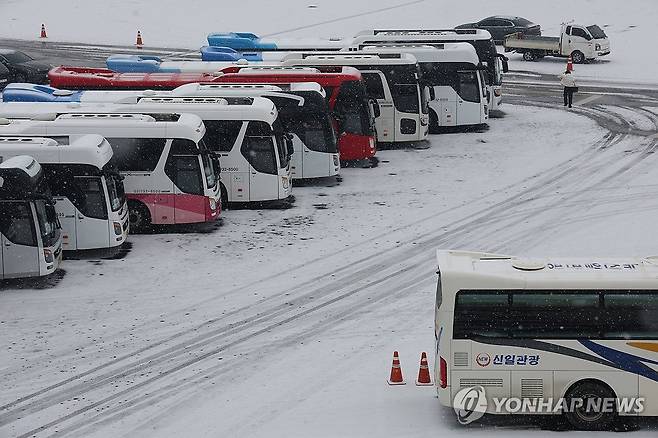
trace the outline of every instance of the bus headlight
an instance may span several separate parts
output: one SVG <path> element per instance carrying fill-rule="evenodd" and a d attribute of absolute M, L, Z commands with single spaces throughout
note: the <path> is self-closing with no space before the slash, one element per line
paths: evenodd
<path fill-rule="evenodd" d="M 600 44 L 596 44 L 595 46 L 595 50 L 599 51 L 600 49 L 601 51 L 601 46 Z"/>
<path fill-rule="evenodd" d="M 374 138 L 370 137 L 369 140 L 369 146 L 371 150 L 374 150 L 375 149 L 375 145 Z"/>
<path fill-rule="evenodd" d="M 217 203 L 215 199 L 213 198 L 209 198 L 209 204 L 211 211 L 215 211 L 217 208 Z"/>
<path fill-rule="evenodd" d="M 284 189 L 288 189 L 289 187 L 289 181 L 287 177 L 282 177 L 282 185 Z"/>
<path fill-rule="evenodd" d="M 502 89 L 498 88 L 496 89 L 494 89 L 494 94 L 496 97 L 500 97 L 502 94 Z"/>
<path fill-rule="evenodd" d="M 54 261 L 54 257 L 53 252 L 49 249 L 45 249 L 43 250 L 45 262 L 48 263 L 53 263 Z"/>

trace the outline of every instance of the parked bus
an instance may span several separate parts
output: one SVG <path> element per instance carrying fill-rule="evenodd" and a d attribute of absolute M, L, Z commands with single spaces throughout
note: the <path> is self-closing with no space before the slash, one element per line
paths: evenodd
<path fill-rule="evenodd" d="M 326 98 L 333 116 L 334 126 L 337 133 L 340 157 L 342 161 L 365 160 L 373 157 L 376 152 L 374 115 L 379 111 L 369 102 L 360 71 L 349 67 L 343 67 L 331 73 L 322 73 L 316 69 L 272 68 L 259 68 L 250 65 L 244 66 L 235 65 L 214 73 L 116 73 L 106 69 L 100 69 L 77 67 L 59 67 L 52 69 L 49 73 L 51 85 L 58 88 L 66 88 L 72 90 L 99 90 L 103 89 L 134 90 L 171 90 L 179 86 L 190 83 L 226 83 L 281 84 L 299 82 L 317 82 L 326 90 Z"/>
<path fill-rule="evenodd" d="M 474 46 L 481 63 L 486 67 L 486 75 L 489 111 L 498 110 L 502 102 L 502 73 L 508 71 L 507 57 L 498 53 L 492 38 L 489 32 L 481 29 L 388 29 L 375 29 L 361 32 L 351 41 L 347 43 L 348 50 L 360 50 L 364 47 L 381 44 L 403 44 L 407 43 L 437 46 L 447 43 L 467 42 Z"/>
<path fill-rule="evenodd" d="M 34 158 L 24 155 L 20 155 L 8 159 L 0 163 L 0 279 L 45 276 L 53 273 L 58 269 L 62 258 L 62 237 L 54 206 L 43 171 Z"/>
<path fill-rule="evenodd" d="M 330 71 L 336 67 L 347 66 L 354 67 L 360 71 L 365 82 L 368 97 L 376 101 L 379 107 L 379 115 L 375 118 L 378 142 L 396 142 L 419 141 L 426 139 L 428 134 L 428 114 L 426 89 L 420 87 L 420 71 L 415 57 L 407 53 L 389 51 L 385 53 L 337 53 L 329 52 L 325 53 L 311 52 L 289 53 L 282 57 L 281 64 L 285 66 L 303 66 L 316 68 L 322 71 Z"/>
<path fill-rule="evenodd" d="M 55 111 L 59 114 L 92 113 L 169 114 L 188 113 L 200 117 L 205 127 L 205 134 L 202 139 L 203 147 L 218 157 L 222 175 L 218 185 L 222 202 L 261 202 L 286 200 L 290 198 L 292 190 L 290 163 L 292 144 L 286 139 L 275 105 L 269 100 L 261 97 L 215 98 L 141 97 L 127 96 L 115 104 L 91 103 L 68 104 L 64 103 L 38 104 L 16 102 L 0 104 L 0 115 L 5 113 L 13 117 L 35 115 L 40 111 L 44 113 Z"/>
<path fill-rule="evenodd" d="M 443 405 L 452 406 L 457 393 L 464 388 L 478 387 L 477 392 L 484 392 L 489 402 L 485 412 L 495 414 L 563 414 L 576 429 L 601 430 L 611 426 L 617 415 L 658 416 L 658 261 L 657 257 L 624 259 L 564 258 L 533 260 L 494 254 L 453 251 L 438 251 L 439 282 L 437 287 L 435 316 L 436 358 L 435 372 L 439 399 Z M 617 402 L 633 404 L 633 409 L 623 409 L 616 403 L 611 403 L 608 409 L 592 409 L 611 399 Z M 493 402 L 510 398 L 521 400 L 519 405 Z M 526 410 L 508 409 L 512 406 L 530 405 Z M 543 410 L 537 410 L 538 402 L 542 402 Z"/>
<path fill-rule="evenodd" d="M 68 108 L 58 113 L 54 107 L 41 104 L 19 103 L 5 103 L 0 106 L 0 117 L 9 117 L 0 124 L 0 136 L 44 136 L 71 142 L 67 137 L 93 133 L 104 136 L 110 143 L 114 152 L 113 162 L 124 177 L 125 190 L 128 200 L 130 229 L 142 229 L 152 224 L 184 224 L 213 222 L 219 219 L 221 209 L 219 175 L 215 168 L 215 159 L 203 141 L 206 130 L 200 117 L 190 114 L 158 114 L 102 113 L 96 112 L 80 113 Z"/>
<path fill-rule="evenodd" d="M 311 82 L 273 85 L 247 84 L 200 84 L 194 83 L 182 85 L 171 91 L 160 90 L 120 91 L 80 91 L 76 92 L 38 85 L 28 84 L 11 84 L 9 89 L 2 94 L 4 102 L 19 101 L 46 102 L 99 102 L 116 103 L 124 101 L 134 102 L 138 99 L 147 97 L 184 98 L 207 97 L 211 98 L 232 97 L 266 97 L 276 105 L 284 131 L 291 135 L 295 152 L 291 157 L 291 174 L 293 179 L 317 178 L 334 176 L 339 173 L 340 165 L 337 142 L 333 128 L 324 90 L 319 84 Z"/>
<path fill-rule="evenodd" d="M 445 43 L 447 44 L 433 46 L 406 44 L 363 46 L 363 53 L 374 52 L 382 54 L 403 51 L 412 55 L 417 59 L 421 72 L 421 85 L 429 89 L 429 98 L 428 103 L 430 132 L 436 132 L 442 127 L 481 125 L 487 123 L 489 117 L 486 93 L 486 85 L 485 70 L 481 65 L 475 50 L 469 43 Z"/>
<path fill-rule="evenodd" d="M 315 52 L 301 53 L 277 53 L 272 63 L 264 64 L 256 62 L 252 64 L 246 62 L 236 65 L 264 69 L 274 69 L 281 66 L 300 67 L 310 67 L 331 72 L 343 66 L 351 66 L 360 70 L 366 85 L 369 98 L 377 102 L 380 110 L 375 120 L 376 124 L 377 140 L 382 143 L 387 142 L 418 141 L 426 139 L 428 132 L 428 119 L 425 93 L 419 86 L 420 74 L 416 60 L 413 56 L 405 53 L 393 53 L 389 51 L 381 56 L 376 53 L 319 53 Z M 175 70 L 177 65 L 180 72 L 210 72 L 219 71 L 232 63 L 214 62 L 194 62 L 181 61 L 167 63 L 167 70 Z M 134 71 L 142 65 L 142 61 L 136 60 L 131 62 L 131 57 L 118 65 L 124 67 L 124 71 Z"/>
<path fill-rule="evenodd" d="M 60 142 L 50 138 L 28 137 L 0 137 L 0 157 L 5 159 L 11 157 L 26 154 L 36 159 L 43 169 L 51 193 L 56 202 L 55 207 L 62 229 L 63 251 L 117 248 L 126 241 L 129 230 L 128 207 L 124 191 L 123 180 L 112 162 L 113 152 L 111 146 L 101 135 L 83 135 Z"/>

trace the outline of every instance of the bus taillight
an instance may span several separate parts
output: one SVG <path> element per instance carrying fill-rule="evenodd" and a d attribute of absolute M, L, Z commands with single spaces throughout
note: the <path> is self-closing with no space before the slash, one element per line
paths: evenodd
<path fill-rule="evenodd" d="M 445 389 L 447 386 L 447 364 L 446 360 L 442 357 L 440 357 L 440 368 L 439 381 L 440 387 Z"/>

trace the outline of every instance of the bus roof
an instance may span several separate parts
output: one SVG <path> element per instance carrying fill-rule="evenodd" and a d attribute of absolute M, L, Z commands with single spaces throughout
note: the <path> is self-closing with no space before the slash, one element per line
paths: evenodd
<path fill-rule="evenodd" d="M 19 118 L 30 118 L 37 114 L 54 114 L 106 113 L 111 114 L 121 113 L 130 114 L 155 114 L 188 116 L 198 117 L 202 120 L 208 119 L 217 120 L 260 120 L 272 125 L 278 116 L 277 110 L 271 100 L 261 97 L 225 98 L 213 97 L 149 97 L 127 96 L 114 102 L 91 102 L 69 103 L 56 102 L 46 103 L 9 102 L 0 104 L 0 117 Z"/>
<path fill-rule="evenodd" d="M 284 70 L 279 71 L 274 74 L 263 70 L 249 69 L 253 66 L 232 66 L 223 69 L 213 79 L 212 83 L 257 83 L 274 84 L 300 82 L 316 82 L 321 86 L 337 86 L 346 81 L 358 81 L 362 80 L 362 76 L 359 70 L 353 67 L 343 66 L 336 66 L 329 71 L 320 71 L 316 69 L 299 70 L 296 74 L 290 71 Z"/>
<path fill-rule="evenodd" d="M 277 83 L 304 82 L 317 82 L 321 85 L 336 85 L 344 81 L 361 80 L 361 73 L 351 67 L 341 67 L 331 72 L 322 72 L 318 70 L 306 68 L 297 69 L 285 68 L 281 66 L 243 65 L 236 64 L 229 65 L 214 73 L 117 73 L 107 69 L 62 66 L 52 69 L 49 73 L 51 86 L 61 88 L 94 89 L 173 89 L 184 84 L 195 83 L 219 83 L 232 82 L 268 84 Z"/>
<path fill-rule="evenodd" d="M 38 137 L 0 137 L 0 156 L 8 156 L 12 154 L 24 153 L 34 157 L 40 164 L 80 164 L 91 165 L 101 170 L 111 159 L 113 155 L 112 147 L 102 136 L 95 134 L 72 136 L 68 142 L 59 142 L 52 138 Z"/>
<path fill-rule="evenodd" d="M 470 43 L 463 42 L 457 43 L 444 43 L 439 45 L 433 46 L 422 44 L 407 43 L 389 44 L 383 43 L 366 46 L 361 49 L 361 53 L 397 53 L 401 51 L 408 53 L 414 56 L 419 63 L 432 62 L 457 63 L 468 63 L 478 65 L 479 59 L 476 50 Z"/>
<path fill-rule="evenodd" d="M 437 251 L 437 260 L 441 276 L 441 282 L 449 287 L 443 289 L 457 291 L 452 282 L 456 281 L 460 289 L 477 290 L 523 289 L 532 290 L 581 290 L 604 289 L 610 290 L 647 289 L 658 289 L 658 257 L 599 258 L 595 257 L 580 258 L 568 257 L 526 258 L 480 252 L 454 251 Z"/>
<path fill-rule="evenodd" d="M 482 29 L 447 29 L 373 29 L 361 31 L 355 36 L 350 45 L 354 46 L 359 44 L 363 44 L 364 41 L 369 41 L 386 40 L 392 37 L 399 39 L 401 38 L 410 40 L 419 39 L 426 39 L 430 37 L 437 40 L 445 39 L 450 40 L 458 39 L 463 40 L 488 40 L 492 38 L 490 33 L 486 30 Z"/>
<path fill-rule="evenodd" d="M 197 142 L 201 140 L 206 132 L 202 120 L 198 116 L 191 114 L 170 114 L 145 114 L 122 112 L 111 113 L 98 111 L 75 112 L 70 108 L 58 113 L 52 106 L 60 104 L 34 104 L 31 110 L 27 107 L 21 110 L 16 109 L 9 111 L 6 106 L 23 104 L 22 102 L 0 104 L 0 117 L 6 117 L 10 119 L 0 119 L 0 136 L 70 136 L 80 134 L 99 134 L 105 137 L 134 138 L 145 138 L 157 136 L 163 138 L 184 138 Z"/>
<path fill-rule="evenodd" d="M 37 191 L 40 187 L 43 176 L 40 165 L 33 157 L 26 155 L 19 155 L 0 162 L 0 201 L 9 200 L 19 200 L 37 197 L 45 195 L 45 193 L 38 193 Z"/>
<path fill-rule="evenodd" d="M 389 52 L 381 53 L 358 52 L 354 51 L 350 52 L 295 52 L 285 55 L 281 62 L 285 65 L 296 65 L 300 64 L 309 65 L 342 65 L 349 64 L 350 66 L 363 65 L 403 65 L 416 64 L 417 60 L 413 55 L 402 50 L 394 50 Z"/>

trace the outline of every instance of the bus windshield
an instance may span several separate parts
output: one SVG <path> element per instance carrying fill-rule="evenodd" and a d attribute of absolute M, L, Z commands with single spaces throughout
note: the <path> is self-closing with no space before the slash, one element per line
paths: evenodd
<path fill-rule="evenodd" d="M 416 65 L 401 65 L 397 66 L 388 66 L 379 68 L 384 74 L 390 86 L 394 104 L 398 111 L 409 113 L 419 113 L 420 109 L 420 101 L 421 97 L 419 92 L 418 79 L 420 73 Z"/>
<path fill-rule="evenodd" d="M 454 89 L 457 94 L 463 99 L 470 102 L 480 102 L 481 90 L 479 82 L 479 75 L 478 71 L 474 69 L 472 64 L 462 63 L 420 63 L 423 74 L 424 84 L 428 86 L 448 86 Z"/>
<path fill-rule="evenodd" d="M 369 103 L 365 87 L 362 81 L 345 81 L 340 87 L 336 101 L 334 111 L 339 121 L 339 127 L 342 132 L 360 135 L 373 135 L 374 133 L 369 107 Z"/>
<path fill-rule="evenodd" d="M 262 121 L 249 121 L 243 143 L 241 147 L 241 153 L 249 163 L 257 172 L 275 175 L 279 174 L 276 160 L 276 156 L 273 142 L 274 138 L 271 126 L 267 123 Z M 281 142 L 283 145 L 283 131 L 280 135 Z M 281 154 L 281 146 L 278 146 L 279 154 Z"/>
<path fill-rule="evenodd" d="M 119 211 L 125 203 L 125 194 L 124 189 L 123 182 L 120 176 L 116 173 L 109 173 L 105 175 L 109 201 L 110 202 L 110 206 L 113 212 Z"/>
<path fill-rule="evenodd" d="M 277 146 L 279 158 L 279 167 L 283 169 L 287 167 L 290 161 L 290 156 L 287 145 L 287 140 L 282 122 L 281 122 L 280 118 L 277 118 L 274 123 L 272 131 L 273 131 L 275 141 Z"/>
<path fill-rule="evenodd" d="M 334 153 L 338 152 L 336 137 L 329 116 L 326 112 L 308 112 L 303 108 L 296 107 L 294 108 L 287 108 L 280 112 L 281 120 L 285 130 L 296 135 L 304 144 L 310 150 L 319 152 Z"/>
<path fill-rule="evenodd" d="M 203 139 L 199 142 L 199 146 L 201 150 L 201 154 L 203 166 L 204 174 L 207 186 L 211 189 L 215 188 L 218 181 L 217 174 L 218 169 L 215 168 L 215 163 L 212 156 L 210 151 L 206 145 Z"/>
<path fill-rule="evenodd" d="M 47 203 L 43 200 L 37 200 L 35 203 L 35 207 L 39 224 L 41 238 L 43 243 L 44 247 L 50 247 L 55 245 L 60 236 L 60 229 L 56 214 L 53 206 Z"/>

